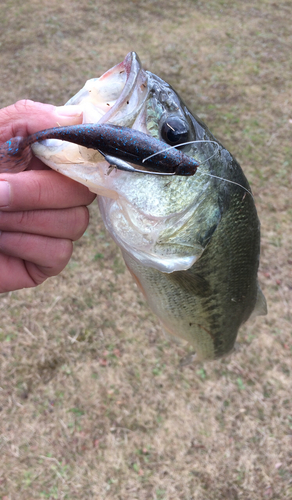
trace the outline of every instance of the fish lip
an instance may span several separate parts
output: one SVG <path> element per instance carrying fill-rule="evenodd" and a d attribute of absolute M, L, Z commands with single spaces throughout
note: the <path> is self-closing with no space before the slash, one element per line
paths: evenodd
<path fill-rule="evenodd" d="M 144 97 L 142 96 L 141 103 L 141 107 L 148 96 L 148 77 L 146 72 L 143 68 L 140 60 L 136 52 L 133 51 L 128 53 L 123 61 L 109 70 L 100 77 L 100 80 L 106 79 L 115 72 L 120 71 L 120 72 L 125 71 L 127 76 L 124 87 L 120 95 L 111 109 L 104 114 L 97 123 L 116 123 L 117 116 L 124 107 L 125 105 L 129 103 L 131 97 L 139 85 L 145 87 Z"/>

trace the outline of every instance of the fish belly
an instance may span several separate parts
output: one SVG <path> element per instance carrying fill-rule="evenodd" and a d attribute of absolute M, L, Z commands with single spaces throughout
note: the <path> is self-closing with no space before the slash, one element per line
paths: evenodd
<path fill-rule="evenodd" d="M 123 251 L 123 256 L 127 266 L 139 288 L 142 292 L 150 308 L 158 317 L 167 333 L 173 336 L 187 341 L 195 347 L 196 351 L 196 357 L 199 359 L 214 359 L 216 356 L 215 352 L 213 335 L 209 328 L 203 324 L 204 308 L 200 297 L 190 294 L 186 294 L 184 287 L 181 287 L 180 282 L 173 282 L 171 274 L 163 273 L 153 268 L 143 266 L 140 264 L 128 254 Z M 182 278 L 185 271 L 181 271 Z"/>

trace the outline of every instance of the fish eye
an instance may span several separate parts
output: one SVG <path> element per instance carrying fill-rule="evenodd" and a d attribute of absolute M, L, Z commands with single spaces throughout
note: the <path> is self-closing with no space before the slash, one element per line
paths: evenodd
<path fill-rule="evenodd" d="M 189 140 L 189 127 L 187 122 L 180 118 L 172 116 L 167 118 L 162 125 L 161 130 L 161 138 L 168 144 L 172 146 L 174 145 L 178 145 Z"/>

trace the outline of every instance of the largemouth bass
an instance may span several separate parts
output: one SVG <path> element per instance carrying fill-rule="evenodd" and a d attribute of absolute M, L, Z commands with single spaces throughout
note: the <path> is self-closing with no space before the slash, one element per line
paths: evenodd
<path fill-rule="evenodd" d="M 99 78 L 91 80 L 66 104 L 84 106 L 83 122 L 114 125 L 138 130 L 170 145 L 178 147 L 200 165 L 194 176 L 187 177 L 147 175 L 114 170 L 108 175 L 108 164 L 98 151 L 55 139 L 49 139 L 33 145 L 34 154 L 52 168 L 86 185 L 98 195 L 98 203 L 106 227 L 121 249 L 126 264 L 152 310 L 160 319 L 166 331 L 191 343 L 195 348 L 198 359 L 216 359 L 230 352 L 233 348 L 239 328 L 253 314 L 266 314 L 266 303 L 257 281 L 260 250 L 260 225 L 250 187 L 238 162 L 213 136 L 203 122 L 191 113 L 171 86 L 157 76 L 143 69 L 137 55 L 131 52 L 126 59 Z M 202 141 L 183 146 L 179 144 L 191 141 Z"/>

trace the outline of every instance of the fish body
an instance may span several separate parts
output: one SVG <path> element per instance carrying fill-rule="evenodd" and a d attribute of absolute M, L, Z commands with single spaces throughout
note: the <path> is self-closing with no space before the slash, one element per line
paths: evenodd
<path fill-rule="evenodd" d="M 150 307 L 170 334 L 185 339 L 195 347 L 198 359 L 216 359 L 232 351 L 239 327 L 253 314 L 266 314 L 266 303 L 257 281 L 260 250 L 260 225 L 250 187 L 239 164 L 220 142 L 216 140 L 202 121 L 191 113 L 171 86 L 155 75 L 143 69 L 136 53 L 129 53 L 125 60 L 98 79 L 92 79 L 67 103 L 82 105 L 84 110 L 84 123 L 110 124 L 140 131 L 170 145 L 177 146 L 200 165 L 195 175 L 189 177 L 148 175 L 117 171 L 107 175 L 108 164 L 97 151 L 54 139 L 41 142 L 33 146 L 34 153 L 52 168 L 86 185 L 99 195 L 98 202 L 105 225 L 120 248 L 127 266 L 145 296 Z M 190 141 L 202 141 L 184 146 L 178 145 Z"/>

